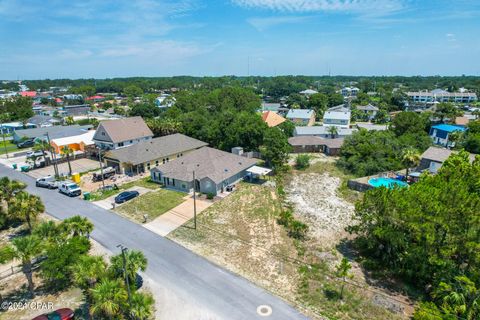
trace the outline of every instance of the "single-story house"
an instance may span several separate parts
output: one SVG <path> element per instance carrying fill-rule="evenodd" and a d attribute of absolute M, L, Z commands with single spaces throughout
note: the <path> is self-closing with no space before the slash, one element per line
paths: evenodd
<path fill-rule="evenodd" d="M 3 133 L 12 133 L 18 130 L 23 130 L 33 128 L 35 128 L 35 125 L 31 123 L 14 122 L 10 122 L 8 123 L 4 123 L 0 124 L 0 132 Z"/>
<path fill-rule="evenodd" d="M 351 116 L 351 112 L 349 108 L 343 105 L 339 105 L 328 109 L 324 114 L 323 119 L 323 124 L 327 126 L 336 126 L 344 128 L 349 128 Z"/>
<path fill-rule="evenodd" d="M 312 126 L 308 127 L 296 126 L 294 132 L 294 136 L 316 136 L 324 138 L 332 138 L 332 135 L 331 131 L 330 126 Z M 358 130 L 354 129 L 339 127 L 335 127 L 337 132 L 333 138 L 339 138 L 348 136 L 354 134 L 352 133 Z"/>
<path fill-rule="evenodd" d="M 375 117 L 379 110 L 379 108 L 375 106 L 374 106 L 369 103 L 370 104 L 368 104 L 364 106 L 359 106 L 355 107 L 360 111 L 367 115 L 368 115 L 368 119 L 371 120 Z"/>
<path fill-rule="evenodd" d="M 436 173 L 442 165 L 445 160 L 447 160 L 452 153 L 456 153 L 457 151 L 450 150 L 445 148 L 437 147 L 429 147 L 421 156 L 420 166 L 417 168 L 421 171 L 427 169 L 432 173 Z M 476 155 L 474 154 L 470 154 L 470 160 L 473 161 Z"/>
<path fill-rule="evenodd" d="M 92 129 L 92 125 L 86 125 L 82 126 L 76 125 L 72 125 L 70 126 L 61 126 L 45 127 L 29 129 L 15 131 L 13 134 L 13 139 L 16 143 L 26 139 L 36 139 L 47 140 L 47 133 L 48 133 L 50 140 L 60 138 L 80 135 L 87 132 L 88 130 Z"/>
<path fill-rule="evenodd" d="M 343 146 L 344 139 L 342 138 L 327 139 L 316 136 L 296 136 L 288 139 L 289 144 L 293 147 L 293 153 L 308 153 L 323 152 L 328 155 L 334 156 L 339 154 L 342 144 Z"/>
<path fill-rule="evenodd" d="M 88 104 L 84 104 L 82 105 L 67 105 L 62 107 L 63 111 L 65 111 L 66 116 L 74 116 L 87 115 L 90 110 L 90 106 Z"/>
<path fill-rule="evenodd" d="M 362 123 L 356 123 L 356 127 L 359 129 L 364 129 L 368 131 L 383 131 L 388 130 L 388 125 L 384 124 L 380 124 Z"/>
<path fill-rule="evenodd" d="M 463 132 L 467 129 L 465 127 L 447 124 L 439 124 L 431 127 L 430 132 L 429 134 L 433 141 L 433 143 L 447 147 L 451 147 L 455 145 L 455 142 L 450 142 L 449 140 L 450 134 L 457 131 L 459 132 Z"/>
<path fill-rule="evenodd" d="M 101 121 L 96 131 L 96 133 L 93 139 L 97 147 L 104 150 L 110 150 L 124 147 L 138 143 L 152 140 L 153 136 L 152 132 L 141 117 L 137 116 L 137 117 L 124 118 L 120 119 Z"/>
<path fill-rule="evenodd" d="M 95 133 L 95 130 L 90 130 L 82 134 L 73 136 L 51 139 L 50 143 L 53 148 L 55 153 L 60 154 L 64 147 L 68 147 L 75 152 L 77 151 L 84 152 L 87 150 L 85 149 L 94 145 L 93 137 Z"/>
<path fill-rule="evenodd" d="M 257 160 L 240 156 L 208 147 L 203 147 L 185 155 L 185 156 L 155 168 L 151 169 L 151 177 L 153 181 L 160 183 L 170 188 L 185 192 L 191 192 L 195 183 L 195 189 L 197 192 L 217 194 L 224 191 L 225 187 L 235 183 L 244 178 L 248 173 L 248 169 L 252 168 L 256 164 Z M 192 176 L 195 174 L 195 181 Z"/>
<path fill-rule="evenodd" d="M 173 135 L 164 136 L 141 142 L 123 148 L 107 151 L 103 157 L 104 161 L 107 166 L 116 168 L 117 172 L 124 172 L 132 174 L 141 173 L 185 155 L 194 150 L 209 145 L 202 141 L 178 133 Z"/>
<path fill-rule="evenodd" d="M 269 127 L 273 127 L 277 126 L 286 121 L 286 119 L 275 112 L 271 111 L 266 111 L 262 113 L 262 119 L 268 126 Z"/>
<path fill-rule="evenodd" d="M 42 115 L 35 115 L 27 120 L 29 123 L 34 124 L 36 128 L 45 127 L 50 127 L 56 125 L 60 125 L 62 121 L 59 119 L 50 116 Z"/>
<path fill-rule="evenodd" d="M 315 111 L 310 109 L 291 109 L 287 112 L 286 118 L 291 121 L 298 125 L 308 126 L 312 126 L 315 122 Z"/>

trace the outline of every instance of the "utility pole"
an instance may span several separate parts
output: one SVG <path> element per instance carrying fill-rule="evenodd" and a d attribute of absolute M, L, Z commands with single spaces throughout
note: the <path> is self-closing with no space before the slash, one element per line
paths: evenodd
<path fill-rule="evenodd" d="M 132 309 L 131 294 L 128 276 L 127 273 L 127 269 L 126 265 L 127 263 L 125 253 L 129 249 L 120 244 L 116 246 L 121 249 L 122 254 L 123 268 L 126 286 L 127 288 L 128 300 L 130 308 L 130 310 Z"/>
<path fill-rule="evenodd" d="M 98 148 L 98 155 L 100 167 L 101 172 L 102 182 L 103 189 L 105 189 L 104 175 L 102 159 L 101 158 L 101 150 L 102 149 Z"/>
<path fill-rule="evenodd" d="M 196 184 L 195 175 L 195 171 L 193 171 L 193 191 L 194 209 L 194 228 L 196 231 L 197 227 L 196 210 Z"/>
<path fill-rule="evenodd" d="M 59 175 L 56 158 L 56 154 L 52 149 L 49 134 L 47 131 L 46 135 L 49 147 L 48 147 L 52 157 L 55 175 L 56 179 L 57 177 L 58 179 Z"/>
<path fill-rule="evenodd" d="M 9 158 L 8 152 L 6 144 L 5 135 L 3 124 L 0 127 L 2 132 L 2 136 L 3 140 L 4 148 L 7 159 Z"/>

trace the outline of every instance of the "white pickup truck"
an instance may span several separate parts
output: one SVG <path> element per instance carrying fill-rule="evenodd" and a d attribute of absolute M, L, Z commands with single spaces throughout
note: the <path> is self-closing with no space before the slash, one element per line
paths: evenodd
<path fill-rule="evenodd" d="M 58 183 L 53 176 L 45 176 L 47 177 L 38 178 L 36 181 L 36 187 L 42 187 L 50 189 L 53 189 L 58 188 Z"/>
<path fill-rule="evenodd" d="M 79 186 L 75 183 L 71 181 L 64 181 L 60 183 L 58 187 L 60 193 L 62 193 L 71 197 L 78 196 L 81 194 L 81 190 Z"/>

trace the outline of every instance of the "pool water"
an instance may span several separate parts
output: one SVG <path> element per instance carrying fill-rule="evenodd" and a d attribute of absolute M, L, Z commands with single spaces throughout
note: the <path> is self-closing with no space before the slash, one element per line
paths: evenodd
<path fill-rule="evenodd" d="M 385 187 L 389 188 L 398 187 L 404 187 L 408 185 L 408 184 L 402 181 L 391 178 L 386 178 L 380 177 L 378 178 L 373 178 L 368 181 L 369 184 L 376 188 L 379 187 Z"/>

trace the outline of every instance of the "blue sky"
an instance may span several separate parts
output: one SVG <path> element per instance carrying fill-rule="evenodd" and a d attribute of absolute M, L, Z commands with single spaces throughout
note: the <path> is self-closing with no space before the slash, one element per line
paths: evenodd
<path fill-rule="evenodd" d="M 0 0 L 0 79 L 82 78 L 94 77 L 196 75 L 200 76 L 237 75 L 281 75 L 288 74 L 321 75 L 327 74 L 358 75 L 480 75 L 480 0 L 226 0 L 144 0 L 136 1 L 110 0 L 92 1 L 40 0 L 34 1 Z"/>

